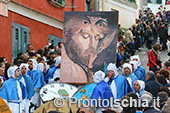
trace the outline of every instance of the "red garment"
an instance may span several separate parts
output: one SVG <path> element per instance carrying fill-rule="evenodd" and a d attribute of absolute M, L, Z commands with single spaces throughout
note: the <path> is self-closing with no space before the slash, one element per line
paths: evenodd
<path fill-rule="evenodd" d="M 169 0 L 167 4 L 170 5 L 170 1 Z"/>
<path fill-rule="evenodd" d="M 158 33 L 160 33 L 160 29 L 162 26 L 162 25 L 158 27 Z"/>
<path fill-rule="evenodd" d="M 148 57 L 149 59 L 147 65 L 152 68 L 157 65 L 157 61 L 158 59 L 156 54 L 151 50 L 149 50 L 148 53 Z M 160 62 L 160 66 L 159 64 L 160 68 L 162 67 Z M 159 58 L 160 60 L 160 57 Z"/>

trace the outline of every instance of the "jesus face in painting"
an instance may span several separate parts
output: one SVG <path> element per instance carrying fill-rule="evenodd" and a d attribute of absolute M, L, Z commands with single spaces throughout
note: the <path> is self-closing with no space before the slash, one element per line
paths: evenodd
<path fill-rule="evenodd" d="M 106 19 L 100 17 L 90 16 L 85 16 L 83 17 L 73 17 L 68 21 L 67 22 L 65 26 L 65 35 L 67 38 L 65 45 L 65 48 L 68 55 L 70 59 L 71 59 L 76 63 L 77 63 L 82 66 L 86 67 L 93 68 L 93 62 L 96 58 L 98 53 L 100 50 L 100 48 L 98 44 L 100 40 L 102 40 L 106 34 L 108 34 L 110 30 L 108 26 L 108 23 Z M 100 46 L 102 46 L 101 44 Z"/>

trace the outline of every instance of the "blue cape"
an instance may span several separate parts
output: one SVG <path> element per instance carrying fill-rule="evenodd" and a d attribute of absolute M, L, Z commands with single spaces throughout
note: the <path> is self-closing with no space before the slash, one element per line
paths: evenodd
<path fill-rule="evenodd" d="M 111 98 L 112 96 L 114 102 L 114 98 L 112 93 L 111 89 L 107 83 L 103 80 L 104 81 L 99 82 L 95 88 L 94 89 L 92 94 L 91 99 L 96 99 L 97 100 L 97 107 L 99 107 L 98 103 L 99 104 L 97 99 L 100 97 L 101 101 L 104 99 L 110 100 L 110 96 Z M 107 106 L 107 102 L 105 101 L 104 100 L 104 105 Z M 93 100 L 93 105 L 95 105 L 95 103 Z M 109 106 L 107 107 L 110 107 L 110 101 L 109 102 Z M 100 106 L 102 106 L 102 102 L 99 103 L 101 103 Z"/>
<path fill-rule="evenodd" d="M 134 87 L 133 86 L 134 86 L 134 82 L 139 79 L 136 77 L 137 76 L 131 73 L 129 76 L 132 80 L 132 87 L 132 91 L 134 91 Z M 126 75 L 122 74 L 122 77 L 123 75 L 126 79 Z"/>
<path fill-rule="evenodd" d="M 117 89 L 117 99 L 120 99 L 124 96 L 130 92 L 132 92 L 132 90 L 126 78 L 120 75 L 116 76 L 118 77 L 112 79 L 111 77 L 107 83 L 110 84 L 112 84 L 108 82 L 113 82 L 111 81 L 115 80 L 115 82 Z"/>
<path fill-rule="evenodd" d="M 141 80 L 145 82 L 145 71 L 141 66 L 137 66 L 139 67 L 135 70 L 134 74 L 137 76 L 138 80 Z"/>
<path fill-rule="evenodd" d="M 47 84 L 49 79 L 53 79 L 53 76 L 57 68 L 56 66 L 53 66 L 49 68 L 46 73 L 45 77 L 45 81 Z"/>
<path fill-rule="evenodd" d="M 2 85 L 1 89 L 0 90 L 0 97 L 7 100 L 19 100 L 18 95 L 17 84 L 16 80 L 17 82 L 17 80 L 13 78 L 9 78 L 9 79 L 5 81 Z"/>
<path fill-rule="evenodd" d="M 145 82 L 145 80 L 146 72 L 144 68 L 140 66 L 138 66 L 138 68 L 143 74 L 142 80 Z"/>
<path fill-rule="evenodd" d="M 27 90 L 25 85 L 24 87 L 24 84 L 20 81 L 19 80 L 23 77 L 22 76 L 21 74 L 20 77 L 17 79 L 19 81 L 21 89 L 22 91 L 22 97 L 23 99 L 28 98 L 28 95 Z"/>
<path fill-rule="evenodd" d="M 44 78 L 43 73 L 42 73 L 38 70 L 34 70 L 32 71 L 28 70 L 27 75 L 29 75 L 33 82 L 34 89 L 35 88 L 40 88 L 46 84 L 44 80 Z"/>
<path fill-rule="evenodd" d="M 27 98 L 30 99 L 34 94 L 34 88 L 33 83 L 31 79 L 28 75 L 24 75 L 23 77 L 25 81 L 27 93 L 28 94 Z M 22 75 L 21 74 L 21 76 L 22 76 Z"/>

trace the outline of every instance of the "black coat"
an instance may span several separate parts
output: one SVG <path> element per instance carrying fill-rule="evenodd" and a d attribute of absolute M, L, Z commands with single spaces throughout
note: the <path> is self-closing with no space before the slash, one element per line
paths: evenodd
<path fill-rule="evenodd" d="M 167 40 L 168 38 L 168 29 L 164 26 L 165 27 L 161 27 L 160 30 L 159 34 L 160 38 L 160 40 Z"/>
<path fill-rule="evenodd" d="M 145 86 L 145 90 L 149 92 L 154 96 L 152 97 L 157 97 L 159 88 L 162 87 L 162 84 L 161 84 L 156 81 L 155 82 L 155 78 L 150 78 L 150 79 L 146 81 Z"/>

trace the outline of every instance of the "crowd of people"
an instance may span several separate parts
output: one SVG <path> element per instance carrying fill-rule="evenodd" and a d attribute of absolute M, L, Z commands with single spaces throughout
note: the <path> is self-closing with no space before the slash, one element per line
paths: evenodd
<path fill-rule="evenodd" d="M 118 48 L 118 52 L 122 59 L 123 64 L 127 59 L 129 59 L 131 55 L 135 55 L 133 54 L 137 51 L 143 50 L 144 45 L 146 42 L 146 47 L 150 50 L 155 43 L 158 42 L 158 36 L 159 38 L 159 42 L 161 45 L 160 51 L 168 51 L 167 41 L 169 40 L 168 33 L 168 29 L 169 17 L 169 13 L 166 12 L 166 8 L 163 8 L 162 5 L 157 9 L 159 10 L 156 14 L 156 15 L 153 14 L 150 8 L 148 8 L 142 11 L 141 9 L 139 12 L 139 19 L 136 19 L 136 23 L 126 31 L 124 31 L 121 29 L 121 25 L 118 26 L 118 41 L 119 39 Z"/>
<path fill-rule="evenodd" d="M 100 107 L 98 102 L 96 108 L 92 107 L 82 107 L 77 110 L 77 113 L 143 113 L 169 113 L 170 107 L 170 61 L 166 61 L 163 65 L 161 59 L 159 55 L 159 51 L 166 51 L 168 50 L 166 42 L 169 40 L 168 35 L 168 28 L 169 18 L 166 17 L 166 9 L 161 6 L 159 8 L 160 11 L 155 16 L 149 7 L 147 10 L 139 10 L 139 19 L 136 19 L 136 23 L 124 33 L 121 29 L 121 25 L 118 26 L 117 60 L 117 62 L 113 63 L 105 64 L 102 70 L 95 72 L 93 76 L 93 80 L 97 85 L 92 92 L 91 99 L 96 99 L 101 98 L 101 100 L 107 99 L 109 100 L 111 96 L 113 100 L 120 99 L 120 103 L 125 99 L 130 100 L 130 98 L 143 100 L 147 100 L 149 103 L 148 107 L 130 106 L 128 102 L 126 107 L 122 106 L 116 107 L 110 105 L 110 103 L 108 107 Z M 29 44 L 26 53 L 19 53 L 16 58 L 13 62 L 13 66 L 9 63 L 5 57 L 0 57 L 0 96 L 8 105 L 13 113 L 17 113 L 26 112 L 24 113 L 34 112 L 39 106 L 43 104 L 40 98 L 39 93 L 40 90 L 45 84 L 55 82 L 59 82 L 60 78 L 61 56 L 62 43 L 60 43 L 55 48 L 53 45 L 47 46 L 43 49 L 43 48 L 38 49 L 38 51 L 34 51 L 32 44 Z M 148 66 L 150 71 L 146 72 L 146 70 L 141 66 L 141 62 L 139 56 L 135 55 L 137 51 L 143 50 L 145 43 L 148 50 Z M 158 104 L 155 104 L 154 97 L 156 98 L 159 97 Z M 121 74 L 116 70 L 122 68 Z M 105 106 L 108 104 L 104 103 Z M 56 111 L 50 111 L 53 112 L 58 112 Z"/>
<path fill-rule="evenodd" d="M 31 44 L 28 45 L 26 53 L 19 53 L 16 59 L 14 59 L 13 66 L 9 63 L 5 57 L 1 57 L 0 60 L 0 97 L 4 99 L 4 100 L 8 105 L 13 113 L 20 113 L 23 111 L 26 113 L 34 112 L 34 110 L 38 108 L 43 103 L 40 99 L 39 92 L 42 86 L 43 86 L 47 83 L 50 83 L 55 81 L 58 82 L 60 78 L 60 71 L 61 55 L 61 51 L 62 43 L 58 43 L 60 44 L 55 48 L 51 45 L 52 46 L 45 47 L 45 49 L 40 48 L 37 52 L 33 50 L 33 45 Z"/>

